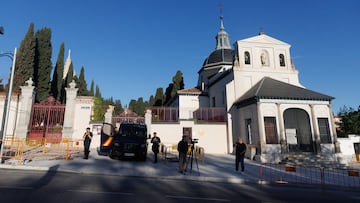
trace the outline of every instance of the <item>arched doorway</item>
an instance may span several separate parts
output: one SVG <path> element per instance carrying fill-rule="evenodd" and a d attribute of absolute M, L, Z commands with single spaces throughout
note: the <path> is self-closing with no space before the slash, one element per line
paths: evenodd
<path fill-rule="evenodd" d="M 296 108 L 292 108 L 285 110 L 283 116 L 284 120 L 285 132 L 288 146 L 289 152 L 314 152 L 313 145 L 313 141 L 311 131 L 310 121 L 308 113 L 305 110 Z"/>

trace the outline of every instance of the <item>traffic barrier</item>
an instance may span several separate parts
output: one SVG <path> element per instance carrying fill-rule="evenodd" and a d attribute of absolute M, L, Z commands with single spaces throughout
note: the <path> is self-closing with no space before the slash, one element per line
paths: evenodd
<path fill-rule="evenodd" d="M 83 148 L 80 144 L 81 140 L 77 139 L 73 139 L 65 138 L 56 143 L 52 142 L 47 142 L 46 138 L 17 139 L 5 139 L 4 141 L 3 152 L 0 156 L 1 159 L 5 161 L 15 160 L 20 163 L 37 158 L 53 158 L 69 160 L 74 156 L 83 152 Z"/>
<path fill-rule="evenodd" d="M 311 184 L 320 185 L 323 189 L 326 187 L 331 186 L 354 187 L 359 188 L 360 184 L 359 169 L 347 168 L 335 168 L 319 167 L 299 165 L 276 164 L 268 163 L 261 163 L 260 166 L 259 182 L 289 183 L 298 184 Z"/>

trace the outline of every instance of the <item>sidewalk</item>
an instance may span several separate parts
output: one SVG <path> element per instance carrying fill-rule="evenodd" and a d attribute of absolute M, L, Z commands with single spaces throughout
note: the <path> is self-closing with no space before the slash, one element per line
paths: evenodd
<path fill-rule="evenodd" d="M 160 155 L 157 164 L 153 163 L 153 153 L 149 151 L 147 161 L 118 160 L 114 160 L 105 155 L 101 155 L 96 149 L 92 149 L 90 153 L 89 159 L 83 159 L 81 154 L 74 156 L 72 160 L 56 159 L 55 157 L 37 158 L 25 162 L 25 164 L 0 164 L 0 168 L 31 170 L 39 170 L 46 171 L 50 170 L 62 172 L 67 172 L 85 174 L 98 174 L 124 176 L 155 178 L 166 179 L 166 178 L 175 179 L 196 180 L 203 181 L 226 182 L 236 183 L 251 182 L 256 183 L 259 179 L 259 164 L 249 160 L 245 160 L 245 172 L 235 171 L 235 157 L 231 155 L 206 154 L 204 161 L 197 160 L 193 159 L 192 170 L 189 164 L 187 167 L 187 174 L 185 175 L 178 172 L 178 162 L 165 160 Z"/>

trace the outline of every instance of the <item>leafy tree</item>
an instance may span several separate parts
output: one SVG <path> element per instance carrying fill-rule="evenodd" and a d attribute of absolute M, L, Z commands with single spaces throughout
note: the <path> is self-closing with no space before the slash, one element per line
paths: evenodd
<path fill-rule="evenodd" d="M 77 87 L 79 88 L 78 93 L 79 96 L 87 96 L 89 94 L 87 89 L 87 85 L 85 80 L 84 67 L 82 67 L 80 73 L 79 78 L 77 82 Z"/>
<path fill-rule="evenodd" d="M 92 121 L 102 121 L 104 120 L 104 116 L 107 108 L 106 105 L 103 105 L 103 101 L 101 97 L 94 97 L 94 107 Z"/>
<path fill-rule="evenodd" d="M 129 103 L 129 105 L 128 109 L 133 110 L 131 111 L 135 112 L 136 106 L 136 100 L 135 99 L 131 99 Z"/>
<path fill-rule="evenodd" d="M 113 103 L 114 107 L 114 111 L 113 114 L 115 115 L 119 115 L 120 113 L 124 111 L 124 110 L 123 108 L 120 100 L 115 100 L 114 105 Z"/>
<path fill-rule="evenodd" d="M 134 112 L 138 114 L 140 116 L 144 116 L 145 110 L 145 104 L 142 97 L 139 97 L 135 104 Z"/>
<path fill-rule="evenodd" d="M 51 30 L 45 27 L 39 30 L 35 33 L 36 43 L 35 59 L 34 80 L 35 85 L 37 88 L 36 101 L 39 102 L 44 100 L 49 97 L 50 89 L 50 76 L 52 68 L 52 64 L 51 59 L 52 55 L 51 34 Z"/>
<path fill-rule="evenodd" d="M 340 127 L 341 131 L 339 135 L 339 137 L 344 137 L 350 134 L 356 134 L 360 135 L 360 106 L 359 106 L 357 111 L 350 107 L 351 108 L 349 108 L 345 106 L 340 110 L 339 114 L 342 118 L 342 122 L 340 123 Z"/>
<path fill-rule="evenodd" d="M 15 92 L 20 91 L 20 86 L 24 85 L 25 81 L 27 81 L 30 77 L 34 79 L 35 55 L 36 42 L 34 32 L 34 23 L 30 23 L 30 25 L 26 34 L 24 38 L 21 42 L 19 49 L 16 56 L 16 61 L 15 68 L 13 85 L 13 89 Z"/>
<path fill-rule="evenodd" d="M 61 100 L 61 93 L 63 86 L 62 87 L 63 81 L 64 62 L 64 44 L 63 42 L 60 46 L 60 49 L 58 55 L 57 60 L 53 74 L 52 80 L 51 83 L 51 92 L 54 98 L 59 101 Z"/>

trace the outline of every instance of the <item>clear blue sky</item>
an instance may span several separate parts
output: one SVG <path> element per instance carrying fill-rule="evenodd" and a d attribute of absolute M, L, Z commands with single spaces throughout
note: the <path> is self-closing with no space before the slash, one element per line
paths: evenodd
<path fill-rule="evenodd" d="M 197 73 L 206 57 L 216 48 L 215 36 L 219 30 L 220 0 L 105 0 L 101 1 L 89 0 L 10 0 L 0 2 L 0 25 L 5 28 L 5 35 L 0 36 L 0 52 L 10 51 L 19 46 L 31 22 L 35 23 L 35 30 L 45 27 L 52 29 L 53 65 L 55 65 L 60 45 L 64 41 L 66 50 L 71 49 L 71 55 L 75 71 L 79 73 L 83 65 L 85 69 L 85 78 L 89 86 L 92 79 L 98 85 L 104 98 L 120 99 L 123 105 L 127 105 L 130 100 L 142 97 L 147 101 L 151 95 L 155 95 L 156 88 L 160 87 L 167 88 L 177 70 L 182 70 L 186 89 L 197 85 Z M 359 78 L 360 74 L 360 0 L 259 0 L 255 1 L 243 0 L 222 0 L 225 30 L 229 33 L 232 44 L 236 41 L 257 35 L 260 29 L 270 36 L 291 44 L 291 55 L 296 68 L 299 72 L 300 82 L 308 89 L 335 97 L 333 101 L 333 110 L 336 114 L 343 105 L 356 109 L 360 104 Z M 7 78 L 9 74 L 10 60 L 3 57 L 0 60 L 0 78 Z"/>

